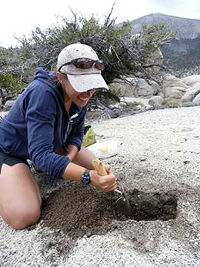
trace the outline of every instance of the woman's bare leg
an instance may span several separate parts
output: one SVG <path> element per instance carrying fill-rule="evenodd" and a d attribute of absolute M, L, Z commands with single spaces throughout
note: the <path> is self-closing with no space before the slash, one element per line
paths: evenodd
<path fill-rule="evenodd" d="M 77 154 L 73 162 L 74 163 L 81 166 L 89 169 L 93 169 L 93 166 L 91 164 L 92 160 L 96 158 L 96 156 L 86 148 L 82 146 L 80 150 Z"/>
<path fill-rule="evenodd" d="M 11 226 L 16 229 L 22 229 L 35 223 L 39 220 L 40 214 L 41 198 L 38 186 L 29 168 L 26 164 L 22 163 L 18 163 L 18 164 L 11 166 L 4 164 L 2 165 L 0 177 L 0 214 L 5 221 Z"/>

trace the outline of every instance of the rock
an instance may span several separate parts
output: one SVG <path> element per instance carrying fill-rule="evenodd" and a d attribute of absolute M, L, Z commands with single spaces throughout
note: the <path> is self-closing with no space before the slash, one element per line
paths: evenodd
<path fill-rule="evenodd" d="M 163 99 L 164 97 L 164 93 L 159 91 L 157 95 L 162 97 Z"/>
<path fill-rule="evenodd" d="M 177 108 L 182 107 L 182 103 L 181 99 L 169 98 L 167 98 L 166 100 L 165 98 L 164 105 L 166 108 Z"/>
<path fill-rule="evenodd" d="M 181 87 L 165 87 L 164 90 L 164 94 L 165 98 L 173 98 L 178 99 L 182 98 L 183 94 L 184 96 L 184 90 L 183 92 Z"/>
<path fill-rule="evenodd" d="M 163 78 L 162 90 L 163 89 L 170 87 L 177 88 L 179 89 L 177 90 L 180 90 L 184 92 L 188 89 L 188 86 L 180 79 L 170 74 L 165 74 Z"/>
<path fill-rule="evenodd" d="M 195 83 L 200 83 L 200 75 L 190 75 L 192 76 L 188 76 L 181 79 L 183 83 L 184 82 L 187 86 L 193 87 Z"/>
<path fill-rule="evenodd" d="M 149 98 L 156 94 L 160 89 L 159 85 L 155 82 L 153 81 L 149 81 L 149 83 L 143 79 L 139 78 L 126 78 L 127 82 L 123 81 L 124 80 L 115 79 L 113 83 L 111 84 L 110 85 L 110 89 L 113 90 L 118 93 L 122 96 L 126 96 L 131 97 L 132 96 L 138 97 L 142 97 Z"/>
<path fill-rule="evenodd" d="M 149 83 L 143 79 L 137 79 L 134 90 L 134 95 L 137 97 L 144 97 L 149 98 L 156 94 L 160 89 L 159 85 L 154 81 L 149 81 Z"/>
<path fill-rule="evenodd" d="M 147 65 L 150 65 L 152 66 L 146 69 L 148 70 L 147 71 L 151 74 L 155 75 L 159 73 L 163 62 L 163 56 L 161 50 L 158 48 L 154 50 L 147 59 Z M 154 66 L 153 67 L 152 65 L 156 65 Z"/>
<path fill-rule="evenodd" d="M 178 99 L 182 98 L 183 94 L 186 92 L 189 87 L 178 78 L 170 74 L 165 74 L 163 79 L 162 90 L 163 93 L 165 98 L 174 98 Z"/>
<path fill-rule="evenodd" d="M 4 106 L 3 111 L 9 111 L 13 104 L 14 104 L 15 100 L 10 100 L 6 101 L 6 102 Z"/>
<path fill-rule="evenodd" d="M 186 101 L 182 101 L 182 106 L 185 107 L 191 107 L 196 106 L 193 102 L 189 101 L 185 102 Z"/>
<path fill-rule="evenodd" d="M 109 84 L 109 86 L 110 90 L 118 95 L 124 96 L 131 97 L 135 94 L 133 94 L 134 89 L 132 85 L 133 84 L 130 84 L 124 81 L 119 79 L 116 79 L 112 82 L 114 83 Z"/>
<path fill-rule="evenodd" d="M 197 83 L 194 85 L 195 86 L 187 90 L 187 92 L 183 95 L 182 100 L 184 102 L 186 102 L 193 101 L 193 100 L 200 92 L 200 83 Z"/>
<path fill-rule="evenodd" d="M 200 105 L 200 93 L 197 95 L 196 96 L 193 100 L 192 102 L 196 105 Z"/>
<path fill-rule="evenodd" d="M 183 161 L 184 164 L 189 164 L 191 162 L 188 160 Z"/>
<path fill-rule="evenodd" d="M 150 98 L 148 102 L 148 104 L 156 108 L 159 107 L 161 107 L 164 101 L 163 97 L 159 96 L 154 96 Z"/>
<path fill-rule="evenodd" d="M 147 107 L 149 106 L 148 101 L 150 101 L 146 98 L 142 98 L 130 97 L 121 97 L 120 99 L 120 103 L 124 104 L 123 103 L 123 102 L 128 103 L 133 103 L 137 102 L 138 103 L 142 103 L 140 104 Z"/>

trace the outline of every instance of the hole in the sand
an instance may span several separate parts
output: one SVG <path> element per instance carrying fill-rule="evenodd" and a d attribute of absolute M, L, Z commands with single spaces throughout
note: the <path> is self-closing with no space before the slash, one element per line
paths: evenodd
<path fill-rule="evenodd" d="M 121 220 L 132 219 L 137 221 L 144 220 L 148 221 L 149 220 L 164 220 L 175 219 L 177 215 L 177 198 L 175 195 L 168 193 L 148 193 L 136 190 L 127 193 L 126 196 L 129 202 L 129 207 L 128 215 L 126 215 L 126 211 L 127 207 L 123 203 L 121 208 L 119 201 L 115 206 L 115 211 L 117 218 Z M 123 214 L 123 204 L 124 206 L 125 214 Z"/>
<path fill-rule="evenodd" d="M 43 201 L 42 215 L 41 218 L 46 226 L 56 229 L 60 229 L 65 234 L 75 239 L 84 235 L 90 236 L 96 234 L 104 234 L 117 228 L 115 227 L 120 227 L 121 221 L 133 219 L 137 221 L 142 220 L 164 220 L 175 219 L 177 214 L 177 199 L 175 195 L 168 193 L 147 193 L 136 190 L 127 193 L 127 197 L 129 198 L 131 209 L 131 216 L 122 215 L 116 207 L 116 201 L 119 196 L 115 193 L 111 192 L 109 193 L 98 192 L 94 189 L 90 187 L 85 187 L 77 183 L 73 183 L 60 189 L 51 194 L 47 199 Z"/>

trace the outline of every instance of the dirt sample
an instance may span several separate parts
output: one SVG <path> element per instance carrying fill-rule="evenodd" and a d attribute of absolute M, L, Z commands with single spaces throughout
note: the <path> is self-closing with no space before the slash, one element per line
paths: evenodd
<path fill-rule="evenodd" d="M 84 186 L 78 183 L 73 182 L 69 185 L 65 186 L 58 190 L 50 194 L 47 198 L 43 200 L 41 220 L 42 218 L 44 225 L 54 229 L 60 229 L 61 231 L 74 239 L 76 239 L 85 235 L 89 236 L 97 234 L 104 234 L 115 229 L 117 224 L 112 224 L 112 221 L 117 220 L 122 223 L 125 220 L 164 220 L 175 219 L 177 214 L 177 200 L 175 195 L 168 193 L 147 193 L 136 190 L 126 192 L 130 202 L 132 211 L 130 216 L 126 216 L 117 211 L 116 204 L 119 195 L 113 192 L 105 193 L 98 191 L 89 186 Z"/>

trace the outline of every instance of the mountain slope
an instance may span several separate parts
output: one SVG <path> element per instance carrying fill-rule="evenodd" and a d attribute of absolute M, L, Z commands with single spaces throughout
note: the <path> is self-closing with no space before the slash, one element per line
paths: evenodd
<path fill-rule="evenodd" d="M 165 24 L 167 29 L 176 33 L 176 34 L 175 38 L 179 40 L 182 39 L 193 39 L 197 38 L 200 34 L 200 20 L 194 19 L 184 18 L 173 16 L 166 15 L 159 13 L 154 13 L 156 14 L 151 14 L 131 21 L 132 27 L 134 33 L 140 32 L 142 30 L 142 26 L 143 24 L 147 24 L 148 26 L 152 26 L 153 24 L 157 24 L 161 23 Z"/>
<path fill-rule="evenodd" d="M 150 14 L 131 21 L 132 29 L 133 33 L 137 33 L 142 31 L 142 27 L 145 23 L 148 26 L 161 23 L 165 25 L 165 29 L 173 32 L 176 34 L 174 38 L 169 45 L 165 45 L 161 48 L 164 58 L 164 66 L 170 71 L 179 75 L 181 72 L 183 75 L 187 73 L 188 75 L 193 74 L 198 74 L 200 70 L 200 20 L 196 19 L 183 18 L 179 17 L 166 15 L 159 13 Z"/>

